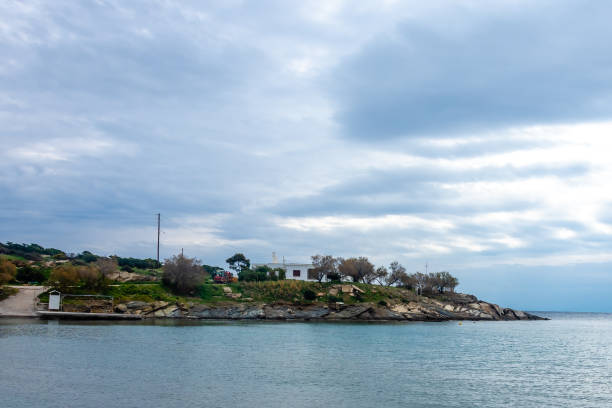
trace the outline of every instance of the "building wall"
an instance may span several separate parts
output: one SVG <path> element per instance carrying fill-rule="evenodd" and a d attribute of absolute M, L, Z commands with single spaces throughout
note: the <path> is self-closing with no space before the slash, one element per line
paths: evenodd
<path fill-rule="evenodd" d="M 307 281 L 316 281 L 316 279 L 308 279 L 308 270 L 313 268 L 313 264 L 281 263 L 267 263 L 263 264 L 253 264 L 253 267 L 262 266 L 264 265 L 271 268 L 283 268 L 286 272 L 286 279 L 298 280 Z M 294 276 L 294 271 L 299 271 L 299 276 Z M 322 281 L 326 281 L 325 277 Z"/>

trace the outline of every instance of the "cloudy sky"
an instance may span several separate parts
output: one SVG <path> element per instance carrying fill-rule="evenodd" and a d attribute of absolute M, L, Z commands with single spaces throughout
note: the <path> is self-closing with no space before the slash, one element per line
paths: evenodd
<path fill-rule="evenodd" d="M 289 261 L 307 261 L 315 252 L 349 257 L 363 254 L 379 265 L 398 259 L 410 271 L 447 270 L 459 277 L 460 289 L 505 305 L 536 310 L 612 311 L 612 55 L 610 48 L 612 4 L 600 1 L 299 1 L 96 1 L 2 1 L 0 12 L 0 241 L 32 242 L 76 252 L 86 249 L 102 254 L 155 257 L 156 213 L 162 213 L 162 258 L 181 250 L 207 263 L 222 265 L 224 259 L 239 250 L 256 262 L 270 261 L 272 250 Z"/>

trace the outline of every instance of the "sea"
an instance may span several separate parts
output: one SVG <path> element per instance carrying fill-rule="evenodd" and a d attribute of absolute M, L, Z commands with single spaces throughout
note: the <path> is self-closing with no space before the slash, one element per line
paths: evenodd
<path fill-rule="evenodd" d="M 0 408 L 107 407 L 362 407 L 366 408 L 405 407 L 612 407 L 612 314 L 534 312 L 552 319 L 547 321 L 408 323 L 220 322 L 184 321 L 98 322 L 10 319 L 0 319 Z"/>

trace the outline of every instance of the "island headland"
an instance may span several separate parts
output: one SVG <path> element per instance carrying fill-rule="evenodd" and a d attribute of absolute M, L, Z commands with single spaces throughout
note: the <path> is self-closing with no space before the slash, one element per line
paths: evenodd
<path fill-rule="evenodd" d="M 448 273 L 407 275 L 396 262 L 391 265 L 394 278 L 381 268 L 376 269 L 377 283 L 358 281 L 349 282 L 346 278 L 351 272 L 345 264 L 344 276 L 327 274 L 331 279 L 316 278 L 316 269 L 309 270 L 310 280 L 286 279 L 286 268 L 255 267 L 240 265 L 239 279 L 221 268 L 204 265 L 180 255 L 166 261 L 163 266 L 153 259 L 102 257 L 86 251 L 80 254 L 70 254 L 36 245 L 10 243 L 0 245 L 0 275 L 6 285 L 0 288 L 0 316 L 16 315 L 36 317 L 162 319 L 225 320 L 313 321 L 429 321 L 470 320 L 477 321 L 544 320 L 539 316 L 480 300 L 475 296 L 453 291 L 458 281 Z M 351 258 L 355 268 L 363 268 L 365 258 Z M 435 283 L 429 286 L 418 283 L 419 279 Z"/>

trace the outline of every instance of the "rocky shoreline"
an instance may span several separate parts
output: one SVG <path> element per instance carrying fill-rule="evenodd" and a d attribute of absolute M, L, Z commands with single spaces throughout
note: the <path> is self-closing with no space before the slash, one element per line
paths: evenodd
<path fill-rule="evenodd" d="M 317 303 L 301 305 L 278 303 L 263 303 L 253 302 L 205 304 L 155 302 L 151 303 L 134 301 L 115 306 L 115 313 L 139 315 L 144 318 L 165 318 L 215 320 L 270 320 L 283 321 L 294 320 L 317 321 L 339 321 L 343 320 L 364 321 L 441 321 L 458 320 L 501 321 L 524 320 L 548 320 L 522 311 L 506 308 L 502 308 L 497 305 L 478 300 L 474 296 L 458 294 L 451 303 L 425 297 L 416 302 L 389 304 L 382 302 L 378 304 L 369 303 L 345 304 L 325 304 Z"/>

